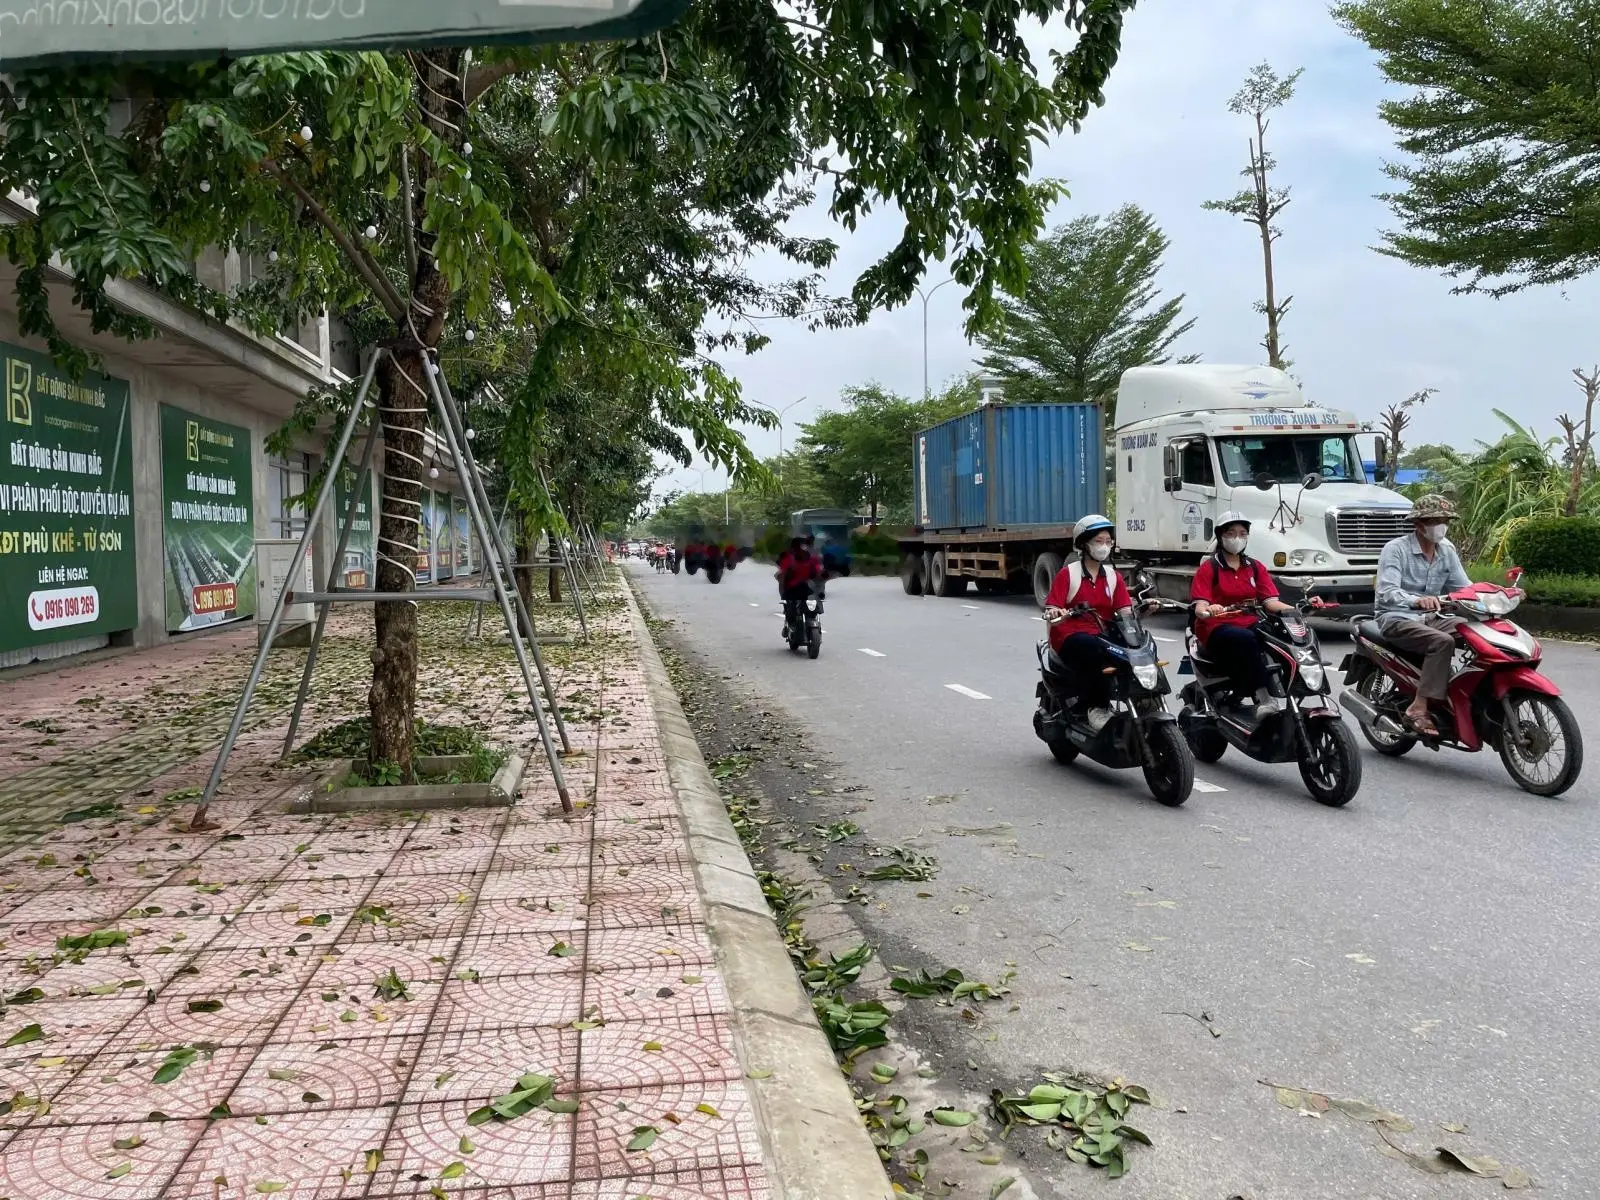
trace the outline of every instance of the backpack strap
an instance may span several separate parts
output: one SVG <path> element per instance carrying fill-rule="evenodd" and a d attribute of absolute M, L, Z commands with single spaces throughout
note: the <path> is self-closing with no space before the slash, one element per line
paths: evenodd
<path fill-rule="evenodd" d="M 1074 557 L 1067 565 L 1069 588 L 1066 602 L 1068 606 L 1072 604 L 1083 582 L 1084 576 L 1084 567 L 1081 557 Z M 1109 588 L 1108 595 L 1114 596 L 1119 580 L 1116 570 L 1110 564 L 1102 564 L 1101 571 L 1107 576 Z"/>

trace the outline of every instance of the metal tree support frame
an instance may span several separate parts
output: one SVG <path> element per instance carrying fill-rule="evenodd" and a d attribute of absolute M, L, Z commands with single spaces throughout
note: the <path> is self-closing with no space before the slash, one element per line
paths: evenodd
<path fill-rule="evenodd" d="M 285 755 L 292 746 L 329 610 L 334 603 L 372 603 L 382 601 L 467 600 L 498 602 L 509 633 L 563 809 L 570 814 L 574 808 L 516 620 L 502 580 L 500 546 L 484 525 L 485 510 L 479 508 L 478 495 L 482 485 L 474 461 L 459 452 L 452 407 L 438 386 L 439 370 L 428 354 L 424 358 L 434 401 L 451 451 L 467 489 L 468 513 L 485 549 L 492 589 L 437 589 L 393 593 L 337 589 L 338 574 L 361 492 L 359 484 L 345 514 L 326 592 L 294 594 L 295 572 L 289 571 L 277 595 L 267 628 L 191 824 L 196 829 L 207 827 L 206 813 L 216 794 L 287 608 L 298 602 L 318 605 L 318 619 L 285 746 Z M 369 396 L 379 363 L 389 351 L 379 348 L 366 369 L 356 399 L 343 426 L 292 562 L 303 562 L 328 505 L 362 413 L 371 407 L 374 412 L 362 456 L 361 484 L 368 478 L 379 422 Z M 531 648 L 566 751 L 571 752 L 558 706 L 534 638 Z"/>

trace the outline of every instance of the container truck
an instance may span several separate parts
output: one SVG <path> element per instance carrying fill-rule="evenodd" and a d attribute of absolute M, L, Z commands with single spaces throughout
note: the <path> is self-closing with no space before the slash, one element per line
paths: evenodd
<path fill-rule="evenodd" d="M 1250 555 L 1267 564 L 1286 599 L 1296 599 L 1315 583 L 1319 596 L 1339 602 L 1348 616 L 1371 609 L 1378 552 L 1388 540 L 1409 530 L 1409 499 L 1369 482 L 1355 439 L 1361 425 L 1352 414 L 1308 404 L 1298 383 L 1282 371 L 1263 367 L 1186 364 L 1132 368 L 1120 380 L 1113 455 L 1120 562 L 1147 573 L 1160 595 L 1187 601 L 1194 572 L 1214 548 L 1215 521 L 1224 511 L 1242 511 L 1252 520 Z M 987 592 L 1031 590 L 1040 605 L 1070 549 L 1070 526 L 1085 513 L 1106 510 L 1103 434 L 1097 405 L 990 405 L 916 434 L 913 445 L 915 528 L 902 541 L 901 583 L 909 594 L 957 595 L 972 582 Z"/>

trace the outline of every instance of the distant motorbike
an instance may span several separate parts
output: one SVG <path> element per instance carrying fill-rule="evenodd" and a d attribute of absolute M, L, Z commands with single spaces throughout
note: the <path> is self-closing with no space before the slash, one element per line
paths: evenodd
<path fill-rule="evenodd" d="M 1420 741 L 1436 751 L 1441 745 L 1475 753 L 1486 745 L 1496 747 L 1506 770 L 1522 790 L 1549 798 L 1566 792 L 1580 777 L 1583 749 L 1580 727 L 1556 686 L 1539 670 L 1543 651 L 1537 639 L 1507 618 L 1523 600 L 1520 569 L 1507 574 L 1511 588 L 1480 582 L 1441 598 L 1443 613 L 1464 618 L 1456 630 L 1458 646 L 1445 700 L 1429 706 L 1440 737 L 1423 739 L 1403 719 L 1403 712 L 1416 692 L 1421 658 L 1388 643 L 1376 621 L 1362 621 L 1355 631 L 1354 650 L 1339 667 L 1345 674 L 1344 707 L 1356 717 L 1369 743 L 1385 757 L 1402 757 Z"/>
<path fill-rule="evenodd" d="M 1255 629 L 1267 662 L 1271 693 L 1288 703 L 1277 713 L 1254 713 L 1244 708 L 1229 676 L 1205 658 L 1193 629 L 1187 635 L 1187 656 L 1178 673 L 1196 677 L 1179 692 L 1184 705 L 1178 719 L 1195 759 L 1205 764 L 1218 761 L 1230 744 L 1254 760 L 1269 763 L 1297 762 L 1304 785 L 1316 801 L 1335 808 L 1348 802 L 1361 786 L 1362 766 L 1356 743 L 1332 697 L 1319 642 L 1302 617 L 1308 612 L 1326 612 L 1335 607 L 1312 597 L 1302 602 L 1294 613 L 1272 614 L 1257 604 L 1232 606 L 1226 612 L 1253 611 L 1259 619 Z"/>
<path fill-rule="evenodd" d="M 1059 762 L 1070 764 L 1081 754 L 1112 770 L 1140 767 L 1152 796 L 1164 805 L 1178 807 L 1188 799 L 1194 783 L 1191 750 L 1163 699 L 1172 690 L 1156 654 L 1155 639 L 1144 627 L 1136 608 L 1120 615 L 1109 625 L 1089 607 L 1070 609 L 1067 616 L 1095 615 L 1108 637 L 1112 666 L 1107 668 L 1111 685 L 1112 717 L 1098 732 L 1092 728 L 1078 692 L 1080 679 L 1058 659 L 1046 640 L 1036 647 L 1042 676 L 1036 690 L 1038 705 L 1033 718 L 1035 732 Z M 1164 601 L 1150 603 L 1166 611 L 1182 611 L 1182 606 Z"/>
<path fill-rule="evenodd" d="M 702 565 L 707 581 L 713 584 L 717 584 L 721 581 L 726 565 L 722 550 L 713 547 L 706 550 L 702 557 Z"/>
<path fill-rule="evenodd" d="M 821 617 L 824 609 L 825 593 L 825 583 L 821 580 L 811 580 L 809 594 L 795 604 L 793 612 L 786 613 L 783 634 L 792 652 L 798 652 L 803 646 L 811 660 L 819 658 L 822 641 Z"/>

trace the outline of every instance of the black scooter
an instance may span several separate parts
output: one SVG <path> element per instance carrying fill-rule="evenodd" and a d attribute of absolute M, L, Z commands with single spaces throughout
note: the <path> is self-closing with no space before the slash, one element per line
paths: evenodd
<path fill-rule="evenodd" d="M 818 580 L 813 580 L 807 597 L 797 604 L 798 623 L 786 615 L 784 631 L 790 651 L 797 652 L 804 647 L 810 660 L 819 658 L 822 640 L 822 631 L 820 620 L 823 613 L 825 594 L 825 584 Z"/>
<path fill-rule="evenodd" d="M 1187 654 L 1178 674 L 1195 676 L 1179 693 L 1184 705 L 1177 719 L 1195 759 L 1203 763 L 1218 762 L 1231 744 L 1253 760 L 1269 763 L 1297 762 L 1305 788 L 1317 802 L 1333 807 L 1345 805 L 1359 790 L 1363 767 L 1355 742 L 1332 695 L 1318 640 L 1304 620 L 1304 613 L 1336 609 L 1312 596 L 1290 613 L 1270 613 L 1257 603 L 1225 608 L 1224 613 L 1252 612 L 1259 617 L 1255 628 L 1267 664 L 1270 694 L 1286 702 L 1278 712 L 1258 713 L 1246 708 L 1230 676 L 1204 657 L 1192 625 L 1187 635 Z"/>
<path fill-rule="evenodd" d="M 1037 646 L 1042 678 L 1036 689 L 1038 704 L 1033 720 L 1036 735 L 1047 744 L 1058 763 L 1071 764 L 1081 754 L 1111 769 L 1141 768 L 1152 796 L 1164 805 L 1178 807 L 1188 799 L 1193 787 L 1193 759 L 1188 745 L 1163 699 L 1172 690 L 1157 656 L 1154 638 L 1144 628 L 1136 606 L 1109 625 L 1089 607 L 1070 609 L 1066 616 L 1095 615 L 1106 635 L 1113 665 L 1106 668 L 1111 686 L 1111 718 L 1098 732 L 1090 724 L 1080 696 L 1081 682 L 1077 674 L 1066 667 L 1044 641 Z M 1169 601 L 1152 601 L 1157 608 L 1170 611 L 1183 608 Z"/>

